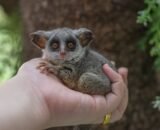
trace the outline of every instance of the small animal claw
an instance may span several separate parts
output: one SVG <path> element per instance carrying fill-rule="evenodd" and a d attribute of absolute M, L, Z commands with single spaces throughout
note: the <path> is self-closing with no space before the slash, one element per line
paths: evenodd
<path fill-rule="evenodd" d="M 54 69 L 52 68 L 48 68 L 48 71 L 53 74 L 54 74 Z"/>
<path fill-rule="evenodd" d="M 51 75 L 55 74 L 55 67 L 50 63 L 46 61 L 42 61 L 42 63 L 41 61 L 37 67 L 36 68 L 41 71 L 39 72 L 47 75 L 50 75 L 51 73 Z"/>

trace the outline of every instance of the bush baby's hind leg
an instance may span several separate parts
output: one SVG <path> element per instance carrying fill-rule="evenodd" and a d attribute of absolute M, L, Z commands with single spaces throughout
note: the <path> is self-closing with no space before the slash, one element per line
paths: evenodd
<path fill-rule="evenodd" d="M 108 80 L 107 77 L 106 77 L 99 75 L 95 75 L 97 74 L 86 72 L 88 73 L 84 73 L 80 78 L 78 82 L 78 91 L 80 91 L 84 93 L 91 94 L 98 94 L 103 95 L 112 90 L 111 89 L 109 78 Z"/>

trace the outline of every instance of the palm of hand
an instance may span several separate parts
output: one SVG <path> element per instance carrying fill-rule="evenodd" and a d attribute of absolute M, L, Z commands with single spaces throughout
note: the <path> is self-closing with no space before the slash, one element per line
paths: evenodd
<path fill-rule="evenodd" d="M 49 123 L 50 124 L 46 124 L 51 127 L 54 123 L 54 126 L 72 125 L 93 123 L 100 123 L 102 122 L 105 115 L 112 112 L 112 120 L 114 121 L 118 119 L 123 115 L 124 111 L 126 108 L 128 99 L 128 95 L 125 96 L 125 99 L 121 100 L 124 94 L 124 90 L 127 90 L 125 85 L 120 75 L 117 76 L 117 81 L 119 84 L 115 83 L 114 82 L 112 86 L 115 92 L 109 94 L 105 97 L 101 96 L 92 96 L 75 91 L 72 90 L 63 85 L 56 77 L 50 77 L 40 73 L 37 69 L 35 69 L 38 64 L 40 61 L 40 59 L 35 59 L 23 65 L 19 71 L 19 72 L 27 77 L 29 81 L 28 82 L 32 85 L 30 85 L 34 90 L 34 94 L 41 99 L 40 102 L 40 107 L 44 106 L 42 107 L 46 108 L 44 112 L 46 116 Z M 120 85 L 121 89 L 117 89 Z M 126 103 L 122 104 L 122 101 Z M 119 115 L 119 111 L 121 111 L 120 113 Z"/>

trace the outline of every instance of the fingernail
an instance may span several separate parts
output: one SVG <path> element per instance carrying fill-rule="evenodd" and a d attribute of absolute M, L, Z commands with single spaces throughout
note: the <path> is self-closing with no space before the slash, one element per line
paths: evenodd
<path fill-rule="evenodd" d="M 104 64 L 104 67 L 109 67 L 109 65 L 108 64 Z"/>

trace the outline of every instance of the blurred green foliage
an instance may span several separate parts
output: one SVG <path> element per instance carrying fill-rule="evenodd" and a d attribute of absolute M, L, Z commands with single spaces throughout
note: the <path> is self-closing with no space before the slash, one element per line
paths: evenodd
<path fill-rule="evenodd" d="M 158 108 L 159 112 L 160 110 L 160 96 L 157 96 L 155 101 L 153 101 L 153 106 L 154 108 Z"/>
<path fill-rule="evenodd" d="M 138 12 L 138 15 L 137 22 L 143 24 L 146 28 L 147 26 L 147 31 L 145 37 L 144 36 L 140 42 L 140 46 L 143 50 L 144 49 L 149 45 L 151 46 L 150 55 L 155 57 L 155 61 L 154 66 L 155 64 L 156 69 L 160 70 L 160 0 L 144 0 L 146 7 L 144 10 Z"/>
<path fill-rule="evenodd" d="M 140 44 L 141 49 L 145 50 L 148 47 L 146 46 L 150 46 L 151 47 L 150 51 L 150 55 L 154 57 L 155 59 L 154 65 L 157 70 L 160 70 L 160 0 L 144 0 L 144 2 L 146 6 L 144 10 L 138 12 L 137 24 L 138 23 L 143 24 L 146 28 L 146 33 L 145 35 L 140 42 L 139 46 Z M 160 98 L 158 95 L 155 100 L 154 102 L 153 100 L 153 106 L 154 108 L 158 108 L 160 111 Z"/>
<path fill-rule="evenodd" d="M 20 16 L 18 11 L 14 11 L 12 14 L 8 15 L 4 12 L 3 8 L 0 5 L 0 82 L 1 82 L 9 78 L 15 74 L 17 70 L 17 69 L 21 63 L 21 53 L 22 49 L 21 40 L 21 27 Z"/>

